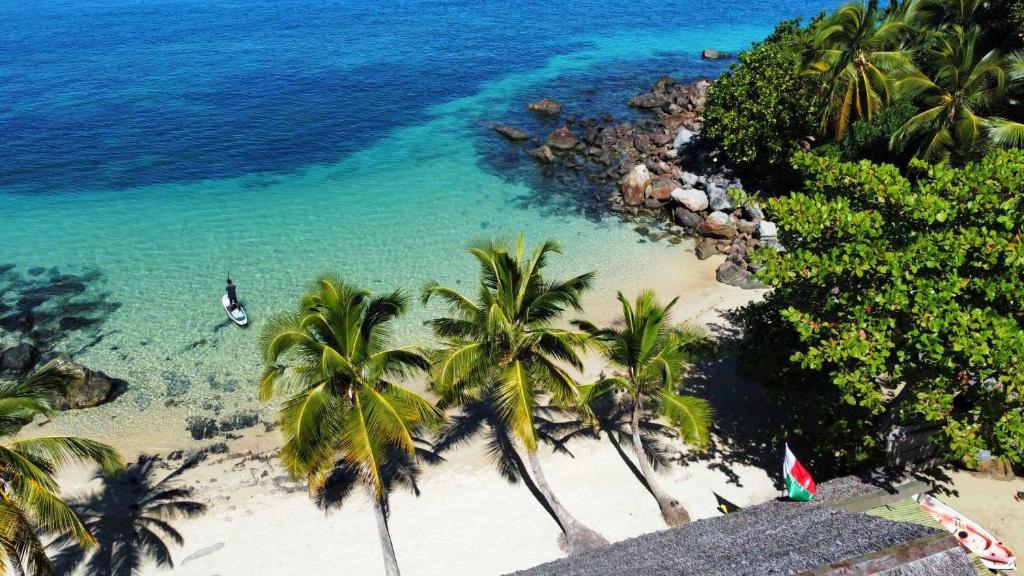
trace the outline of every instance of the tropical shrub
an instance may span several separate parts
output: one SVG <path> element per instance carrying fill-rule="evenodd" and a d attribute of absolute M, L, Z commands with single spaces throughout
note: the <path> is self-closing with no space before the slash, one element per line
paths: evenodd
<path fill-rule="evenodd" d="M 754 369 L 797 417 L 791 430 L 817 443 L 819 457 L 841 468 L 855 468 L 882 456 L 885 432 L 894 424 L 936 423 L 942 426 L 936 442 L 951 457 L 973 460 L 982 448 L 1019 465 L 1024 459 L 1024 317 L 1024 218 L 1024 150 L 1003 150 L 960 168 L 914 162 L 920 176 L 912 183 L 895 166 L 844 162 L 816 155 L 798 154 L 794 163 L 805 176 L 804 191 L 770 201 L 770 208 L 782 231 L 786 252 L 759 251 L 760 278 L 776 287 L 771 296 L 745 311 L 747 360 L 762 361 Z"/>
<path fill-rule="evenodd" d="M 772 35 L 739 56 L 739 61 L 710 86 L 704 115 L 705 121 L 702 134 L 720 147 L 733 165 L 757 176 L 766 176 L 777 170 L 789 171 L 789 159 L 803 141 L 815 133 L 814 119 L 820 113 L 810 80 L 798 72 L 799 54 L 811 37 L 811 32 L 801 27 L 798 19 L 779 23 Z"/>

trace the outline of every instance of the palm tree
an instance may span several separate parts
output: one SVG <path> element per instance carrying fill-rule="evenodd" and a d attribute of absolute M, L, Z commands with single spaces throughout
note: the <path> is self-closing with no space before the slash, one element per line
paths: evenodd
<path fill-rule="evenodd" d="M 665 521 L 672 527 L 690 521 L 689 514 L 680 502 L 661 488 L 657 481 L 649 458 L 642 441 L 641 419 L 646 403 L 675 427 L 685 442 L 699 446 L 706 444 L 714 411 L 705 399 L 677 394 L 677 388 L 687 367 L 697 352 L 708 347 L 708 339 L 702 331 L 674 329 L 669 325 L 669 314 L 677 299 L 662 307 L 656 300 L 652 291 L 644 291 L 632 303 L 619 293 L 624 319 L 624 328 L 599 328 L 586 321 L 576 321 L 577 325 L 602 344 L 604 354 L 610 364 L 623 371 L 624 375 L 604 378 L 584 390 L 588 398 L 599 397 L 616 390 L 623 391 L 627 397 L 630 414 L 630 430 L 633 447 L 645 484 L 656 500 Z"/>
<path fill-rule="evenodd" d="M 889 103 L 892 97 L 892 81 L 913 68 L 909 52 L 900 43 L 910 30 L 906 23 L 897 16 L 883 17 L 877 6 L 877 0 L 867 2 L 852 2 L 841 7 L 820 25 L 811 47 L 806 51 L 802 65 L 803 71 L 819 80 L 821 96 L 825 103 L 821 124 L 821 131 L 833 130 L 836 140 L 841 140 L 855 118 L 869 120 Z"/>
<path fill-rule="evenodd" d="M 946 33 L 937 34 L 925 56 L 935 71 L 931 78 L 920 72 L 899 81 L 895 88 L 902 97 L 915 101 L 921 109 L 892 135 L 890 148 L 912 142 L 916 144 L 918 156 L 933 162 L 953 156 L 960 160 L 976 155 L 990 145 L 1003 146 L 1020 146 L 1024 141 L 1024 125 L 988 114 L 1007 101 L 1011 86 L 1018 81 L 1011 62 L 994 49 L 982 55 L 976 51 L 978 28 L 951 25 Z"/>
<path fill-rule="evenodd" d="M 66 536 L 59 537 L 49 546 L 57 550 L 53 560 L 60 573 L 70 574 L 84 564 L 87 574 L 98 576 L 135 576 L 148 558 L 161 567 L 173 568 L 174 564 L 167 541 L 180 546 L 184 541 L 180 533 L 169 522 L 178 518 L 193 518 L 205 512 L 206 505 L 191 499 L 193 488 L 176 485 L 176 481 L 184 471 L 192 467 L 196 461 L 186 462 L 157 482 L 153 469 L 156 459 L 143 457 L 116 477 L 103 478 L 103 488 L 98 493 L 69 503 L 98 541 L 98 546 L 91 550 L 84 549 Z"/>
<path fill-rule="evenodd" d="M 427 360 L 413 347 L 392 348 L 390 322 L 407 310 L 408 298 L 400 291 L 374 297 L 367 291 L 347 284 L 339 278 L 324 275 L 301 298 L 297 312 L 278 315 L 271 320 L 260 337 L 266 365 L 258 388 L 261 401 L 284 395 L 278 418 L 285 442 L 279 454 L 292 477 L 306 479 L 312 496 L 321 490 L 338 461 L 356 467 L 373 506 L 387 574 L 400 574 L 387 522 L 389 512 L 385 464 L 393 450 L 402 449 L 410 456 L 416 456 L 415 434 L 420 427 L 437 425 L 444 417 L 431 403 L 395 381 L 428 367 Z"/>
<path fill-rule="evenodd" d="M 452 316 L 432 320 L 430 325 L 442 344 L 432 355 L 431 387 L 441 397 L 439 405 L 446 407 L 481 401 L 490 404 L 520 448 L 525 451 L 533 481 L 562 528 L 567 552 L 573 554 L 608 544 L 605 539 L 581 523 L 566 510 L 547 483 L 538 456 L 538 414 L 543 407 L 542 398 L 549 397 L 555 406 L 570 410 L 579 409 L 581 398 L 575 382 L 564 366 L 581 367 L 579 352 L 588 339 L 584 333 L 553 327 L 568 307 L 580 311 L 580 297 L 592 282 L 593 272 L 560 281 L 548 281 L 543 274 L 549 255 L 561 252 L 554 241 L 546 241 L 530 256 L 524 255 L 524 241 L 521 235 L 514 247 L 501 240 L 480 242 L 470 247 L 469 252 L 478 260 L 481 269 L 478 294 L 473 298 L 435 283 L 424 288 L 423 302 L 438 298 L 447 303 Z"/>
<path fill-rule="evenodd" d="M 78 516 L 59 496 L 60 489 L 54 477 L 58 469 L 68 464 L 90 462 L 98 464 L 104 473 L 113 473 L 124 467 L 120 457 L 110 446 L 88 439 L 72 436 L 47 436 L 0 442 L 0 574 L 23 574 L 26 567 L 32 575 L 48 575 L 53 573 L 53 567 L 39 538 L 39 532 L 66 533 L 84 547 L 95 546 L 96 540 Z M 0 382 L 0 429 L 9 435 L 38 415 L 52 415 L 50 399 L 64 388 L 67 378 L 62 361 L 53 360 L 20 381 Z"/>

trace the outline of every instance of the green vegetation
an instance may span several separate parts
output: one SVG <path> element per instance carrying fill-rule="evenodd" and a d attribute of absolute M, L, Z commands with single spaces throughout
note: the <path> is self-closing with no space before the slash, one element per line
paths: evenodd
<path fill-rule="evenodd" d="M 0 505 L 0 570 L 6 568 L 18 575 L 27 571 L 34 575 L 49 575 L 54 573 L 54 568 L 40 540 L 40 532 L 63 534 L 84 548 L 96 546 L 96 540 L 74 510 L 59 498 L 60 489 L 54 477 L 61 467 L 71 463 L 95 462 L 105 474 L 119 471 L 123 466 L 121 459 L 111 447 L 95 441 L 73 436 L 47 436 L 9 441 L 0 445 L 0 478 L 2 482 Z M 0 429 L 14 430 L 36 416 L 52 414 L 50 399 L 63 388 L 66 379 L 59 361 L 52 361 L 21 380 L 0 383 Z"/>
<path fill-rule="evenodd" d="M 978 159 L 993 147 L 1017 147 L 1024 143 L 1024 113 L 1017 103 L 1024 94 L 1024 52 L 1020 52 L 1024 4 L 1018 0 L 983 2 L 979 0 L 913 0 L 892 3 L 882 10 L 876 0 L 851 2 L 804 28 L 791 21 L 782 23 L 773 35 L 740 56 L 740 61 L 710 87 L 704 134 L 724 152 L 733 166 L 755 177 L 788 183 L 791 153 L 814 142 L 823 147 L 818 153 L 852 160 L 868 159 L 893 162 L 904 168 L 911 155 L 934 163 L 948 159 L 958 164 Z M 880 136 L 889 136 L 883 153 Z M 808 125 L 807 118 L 818 118 L 817 125 Z M 894 121 L 903 120 L 894 130 Z"/>
<path fill-rule="evenodd" d="M 849 163 L 814 155 L 797 155 L 795 164 L 805 175 L 804 191 L 772 201 L 769 208 L 785 233 L 786 252 L 759 251 L 764 268 L 758 276 L 776 287 L 765 301 L 746 309 L 746 350 L 758 373 L 795 417 L 794 431 L 802 436 L 818 440 L 819 460 L 839 469 L 853 469 L 881 459 L 885 433 L 893 424 L 938 423 L 943 427 L 939 444 L 950 457 L 972 460 L 982 448 L 1019 465 L 1024 453 L 1024 312 L 1024 219 L 1024 151 L 999 151 L 959 168 L 913 164 L 921 172 L 915 181 L 908 180 L 896 167 L 865 162 Z"/>
<path fill-rule="evenodd" d="M 471 404 L 481 401 L 490 406 L 519 446 L 525 451 L 533 481 L 562 529 L 569 553 L 577 553 L 606 544 L 605 539 L 581 523 L 561 504 L 546 480 L 538 456 L 538 415 L 545 407 L 541 400 L 548 397 L 556 407 L 572 412 L 580 410 L 582 401 L 578 384 L 565 368 L 580 368 L 582 363 L 579 355 L 589 338 L 585 332 L 559 328 L 554 325 L 568 309 L 580 310 L 580 297 L 591 284 L 593 273 L 587 273 L 565 280 L 549 280 L 543 274 L 549 258 L 560 251 L 556 243 L 547 240 L 530 255 L 525 254 L 524 240 L 521 235 L 514 246 L 500 240 L 474 244 L 469 251 L 481 264 L 476 298 L 437 284 L 428 285 L 423 292 L 424 303 L 436 298 L 447 304 L 451 316 L 431 320 L 430 325 L 443 345 L 432 353 L 431 389 L 439 395 L 441 408 Z"/>
<path fill-rule="evenodd" d="M 811 37 L 811 32 L 800 27 L 798 19 L 779 23 L 772 35 L 739 56 L 739 61 L 709 87 L 703 133 L 721 147 L 730 162 L 749 172 L 765 174 L 778 170 L 788 170 L 789 159 L 803 141 L 814 134 L 818 105 L 812 82 L 798 71 L 799 53 Z"/>
<path fill-rule="evenodd" d="M 390 322 L 407 310 L 408 298 L 398 291 L 375 297 L 367 291 L 349 285 L 339 278 L 324 276 L 301 297 L 297 311 L 273 317 L 260 337 L 266 366 L 258 388 L 261 401 L 283 395 L 278 422 L 285 440 L 280 456 L 291 476 L 306 479 L 312 494 L 321 490 L 339 461 L 355 467 L 373 505 L 387 573 L 391 576 L 400 574 L 388 526 L 388 479 L 385 473 L 388 463 L 403 454 L 413 458 L 416 452 L 415 435 L 420 427 L 437 425 L 443 416 L 433 404 L 397 383 L 415 371 L 428 369 L 428 360 L 413 347 L 391 347 Z"/>
<path fill-rule="evenodd" d="M 697 397 L 680 395 L 677 388 L 689 364 L 699 352 L 707 352 L 710 345 L 707 335 L 700 330 L 675 328 L 669 325 L 669 314 L 676 299 L 663 306 L 656 301 L 653 292 L 643 291 L 632 304 L 619 292 L 618 298 L 622 305 L 624 328 L 599 328 L 587 321 L 576 321 L 577 325 L 591 335 L 610 364 L 623 374 L 606 378 L 585 387 L 585 396 L 591 402 L 609 394 L 623 393 L 629 414 L 629 429 L 632 446 L 645 485 L 657 502 L 666 523 L 672 526 L 690 522 L 690 515 L 680 502 L 665 491 L 657 481 L 641 436 L 641 417 L 647 408 L 670 422 L 685 442 L 701 447 L 707 443 L 713 411 L 708 401 Z"/>

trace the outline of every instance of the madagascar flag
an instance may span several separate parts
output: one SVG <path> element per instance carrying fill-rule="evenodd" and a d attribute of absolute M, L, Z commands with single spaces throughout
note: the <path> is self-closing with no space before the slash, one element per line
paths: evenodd
<path fill-rule="evenodd" d="M 799 462 L 786 444 L 783 468 L 785 486 L 789 498 L 796 501 L 811 501 L 816 493 L 816 485 L 813 479 L 809 473 Z"/>

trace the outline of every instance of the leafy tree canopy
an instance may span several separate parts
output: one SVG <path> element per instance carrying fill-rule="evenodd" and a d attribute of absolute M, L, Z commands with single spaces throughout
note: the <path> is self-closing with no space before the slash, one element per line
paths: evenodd
<path fill-rule="evenodd" d="M 800 26 L 799 20 L 788 20 L 779 24 L 771 36 L 739 56 L 739 61 L 710 86 L 704 116 L 703 134 L 722 149 L 732 164 L 757 176 L 766 176 L 777 169 L 788 170 L 790 157 L 803 140 L 815 133 L 819 107 L 810 79 L 798 71 L 801 52 L 814 36 L 810 31 Z"/>
<path fill-rule="evenodd" d="M 1024 456 L 1024 260 L 1024 150 L 1002 150 L 959 168 L 914 162 L 921 175 L 913 182 L 892 165 L 841 162 L 837 159 L 799 153 L 793 163 L 805 176 L 804 191 L 771 201 L 770 208 L 784 233 L 785 252 L 760 251 L 761 278 L 777 288 L 765 301 L 745 311 L 749 328 L 746 345 L 751 359 L 776 358 L 759 366 L 762 376 L 805 420 L 799 430 L 804 436 L 817 435 L 820 456 L 851 468 L 880 456 L 889 425 L 932 422 L 943 426 L 938 442 L 951 457 L 973 459 L 981 448 L 1020 464 Z"/>

